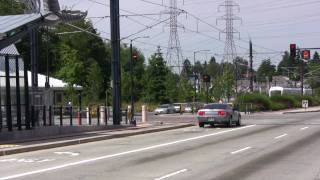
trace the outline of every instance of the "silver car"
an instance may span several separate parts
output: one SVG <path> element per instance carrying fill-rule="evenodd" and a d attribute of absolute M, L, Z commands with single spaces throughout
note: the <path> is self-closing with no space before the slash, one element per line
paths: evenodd
<path fill-rule="evenodd" d="M 199 127 L 204 127 L 205 124 L 209 124 L 209 125 L 213 126 L 217 124 L 222 124 L 226 125 L 230 127 L 234 124 L 236 124 L 236 126 L 241 126 L 241 116 L 239 111 L 231 106 L 230 104 L 222 103 L 214 103 L 212 104 L 208 104 L 203 107 L 203 109 L 200 109 L 197 114 L 197 118 L 199 125 Z"/>
<path fill-rule="evenodd" d="M 155 109 L 154 113 L 155 115 L 162 114 L 168 114 L 175 113 L 175 109 L 173 105 L 169 104 L 165 104 L 161 105 L 157 108 Z"/>

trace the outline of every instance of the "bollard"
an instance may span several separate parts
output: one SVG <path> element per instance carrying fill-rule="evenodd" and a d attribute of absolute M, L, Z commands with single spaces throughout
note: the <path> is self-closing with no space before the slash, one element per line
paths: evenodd
<path fill-rule="evenodd" d="M 43 126 L 46 126 L 47 125 L 46 120 L 46 106 L 43 106 Z"/>
<path fill-rule="evenodd" d="M 60 121 L 60 126 L 63 126 L 63 107 L 61 106 L 59 107 Z"/>
<path fill-rule="evenodd" d="M 77 113 L 77 117 L 78 125 L 81 126 L 82 124 L 81 120 L 82 122 L 81 117 L 80 107 Z"/>
<path fill-rule="evenodd" d="M 33 106 L 31 106 L 31 124 L 34 129 L 35 126 L 35 107 Z"/>
<path fill-rule="evenodd" d="M 101 106 L 100 109 L 100 119 L 101 123 L 99 124 L 105 125 L 106 123 L 105 107 L 106 106 Z"/>
<path fill-rule="evenodd" d="M 147 108 L 144 104 L 142 107 L 142 123 L 143 123 L 147 122 L 148 118 L 147 120 Z"/>
<path fill-rule="evenodd" d="M 53 107 L 49 106 L 49 126 L 52 126 L 52 108 Z"/>
<path fill-rule="evenodd" d="M 90 107 L 88 107 L 86 108 L 86 112 L 87 124 L 90 125 L 91 125 L 90 110 Z"/>
<path fill-rule="evenodd" d="M 97 124 L 100 125 L 100 119 L 99 106 L 98 106 L 96 110 L 97 118 Z"/>
<path fill-rule="evenodd" d="M 132 109 L 131 105 L 128 105 L 127 110 L 127 116 L 128 118 L 126 120 L 126 124 L 128 124 L 128 119 L 131 125 L 132 121 L 131 123 L 132 119 Z"/>
<path fill-rule="evenodd" d="M 73 126 L 73 109 L 71 105 L 70 108 L 70 126 Z"/>
<path fill-rule="evenodd" d="M 109 108 L 107 105 L 104 110 L 104 113 L 106 117 L 106 125 L 108 125 L 109 116 L 110 112 L 109 113 Z"/>

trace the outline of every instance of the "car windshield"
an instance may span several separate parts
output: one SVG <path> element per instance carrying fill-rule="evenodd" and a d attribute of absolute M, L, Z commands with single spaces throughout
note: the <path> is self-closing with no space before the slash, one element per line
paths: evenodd
<path fill-rule="evenodd" d="M 227 109 L 228 105 L 226 104 L 208 104 L 204 106 L 204 109 Z"/>
<path fill-rule="evenodd" d="M 168 108 L 170 106 L 168 105 L 161 105 L 160 108 Z"/>

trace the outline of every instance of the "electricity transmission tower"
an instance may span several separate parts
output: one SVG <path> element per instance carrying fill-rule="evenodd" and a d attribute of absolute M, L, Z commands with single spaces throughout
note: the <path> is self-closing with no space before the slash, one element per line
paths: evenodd
<path fill-rule="evenodd" d="M 240 20 L 242 19 L 237 16 L 236 16 L 234 11 L 237 10 L 238 14 L 240 11 L 240 6 L 232 0 L 226 0 L 219 6 L 218 11 L 220 11 L 220 8 L 223 8 L 225 12 L 225 15 L 224 15 L 218 19 L 217 18 L 217 22 L 219 20 L 225 21 L 225 29 L 220 33 L 222 33 L 226 34 L 226 38 L 224 51 L 223 62 L 233 62 L 236 56 L 236 49 L 234 39 L 234 34 L 240 34 L 234 27 L 234 21 L 238 20 L 242 21 Z"/>
<path fill-rule="evenodd" d="M 167 54 L 166 57 L 167 65 L 171 67 L 176 71 L 176 69 L 180 75 L 181 70 L 180 66 L 181 67 L 183 59 L 178 32 L 178 15 L 180 14 L 180 10 L 177 9 L 177 0 L 170 0 L 169 12 L 170 16 L 170 25 L 169 23 L 170 30 L 170 34 L 169 38 Z"/>

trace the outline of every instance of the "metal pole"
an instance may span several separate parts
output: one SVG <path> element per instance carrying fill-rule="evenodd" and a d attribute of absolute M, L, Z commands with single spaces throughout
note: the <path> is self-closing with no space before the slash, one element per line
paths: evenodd
<path fill-rule="evenodd" d="M 112 68 L 113 90 L 113 124 L 116 125 L 120 125 L 121 119 L 121 81 L 120 60 L 120 33 L 119 12 L 119 0 L 110 0 L 110 16 L 111 32 L 111 36 L 112 58 Z"/>
<path fill-rule="evenodd" d="M 304 94 L 304 62 L 302 58 L 301 64 L 300 68 L 301 66 L 301 73 L 300 71 L 301 75 L 300 73 L 301 85 L 301 96 L 305 95 Z"/>
<path fill-rule="evenodd" d="M 131 83 L 131 89 L 130 87 L 131 95 L 131 116 L 130 123 L 133 122 L 134 118 L 134 96 L 133 92 L 134 94 L 133 89 L 134 85 L 133 72 L 133 56 L 132 41 L 134 40 L 131 40 L 130 43 L 130 67 Z"/>
<path fill-rule="evenodd" d="M 28 63 L 24 62 L 24 90 L 25 106 L 25 122 L 26 126 L 25 124 L 27 130 L 30 129 L 31 129 L 30 124 L 30 114 L 29 97 L 29 90 L 28 77 L 27 64 Z"/>
<path fill-rule="evenodd" d="M 194 100 L 193 98 L 194 105 L 195 107 L 196 97 L 197 84 L 196 80 L 197 81 L 195 69 L 195 65 L 196 59 L 195 61 L 196 57 L 196 52 L 194 52 L 194 65 L 193 69 L 194 75 Z"/>
<path fill-rule="evenodd" d="M 12 131 L 12 122 L 11 105 L 11 95 L 10 88 L 11 90 L 10 83 L 10 79 L 9 62 L 9 56 L 5 56 L 5 68 L 6 84 L 6 118 L 8 129 L 8 131 Z"/>
<path fill-rule="evenodd" d="M 21 115 L 21 104 L 20 87 L 20 77 L 19 70 L 20 72 L 19 65 L 19 58 L 17 55 L 15 60 L 16 76 L 16 99 L 17 115 L 17 122 L 18 130 L 22 130 Z"/>
<path fill-rule="evenodd" d="M 208 92 L 209 88 L 209 84 L 210 83 L 206 82 L 206 104 L 210 103 L 209 102 L 209 93 Z"/>
<path fill-rule="evenodd" d="M 249 43 L 250 49 L 250 91 L 253 92 L 253 51 L 252 46 L 252 42 L 250 39 L 250 45 Z"/>

